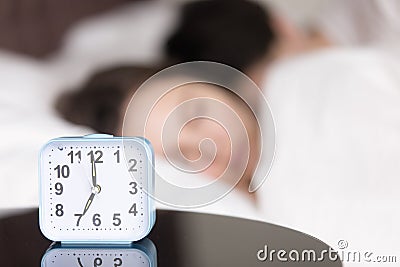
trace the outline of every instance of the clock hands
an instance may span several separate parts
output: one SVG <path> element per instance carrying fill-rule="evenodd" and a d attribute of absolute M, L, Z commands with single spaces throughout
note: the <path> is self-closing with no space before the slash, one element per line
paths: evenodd
<path fill-rule="evenodd" d="M 93 201 L 94 197 L 96 194 L 92 192 L 87 201 L 85 205 L 84 209 L 82 213 L 82 216 L 84 216 L 91 205 Z"/>
<path fill-rule="evenodd" d="M 96 169 L 95 162 L 93 159 L 92 164 L 92 185 L 94 189 L 97 185 L 97 178 Z"/>
<path fill-rule="evenodd" d="M 100 193 L 101 189 L 100 185 L 97 184 L 97 176 L 95 163 L 96 162 L 92 161 L 92 184 L 91 193 L 87 201 L 86 202 L 83 212 L 80 214 L 76 214 L 74 215 L 79 217 L 78 218 L 76 226 L 79 226 L 80 221 L 82 217 L 86 214 L 92 203 L 95 196 Z"/>
<path fill-rule="evenodd" d="M 77 221 L 76 226 L 79 226 L 80 221 L 82 217 L 86 214 L 92 203 L 95 196 L 101 191 L 101 187 L 99 185 L 95 185 L 97 186 L 92 188 L 92 192 L 87 201 L 86 202 L 83 212 L 80 214 L 74 214 L 74 216 L 78 216 L 78 220 Z"/>
<path fill-rule="evenodd" d="M 91 192 L 92 192 L 87 201 L 83 212 L 82 215 L 82 216 L 86 214 L 87 211 L 91 205 L 95 196 L 96 195 L 101 192 L 101 188 L 98 184 L 97 186 L 97 178 L 95 162 L 93 159 L 92 164 L 92 187 Z"/>

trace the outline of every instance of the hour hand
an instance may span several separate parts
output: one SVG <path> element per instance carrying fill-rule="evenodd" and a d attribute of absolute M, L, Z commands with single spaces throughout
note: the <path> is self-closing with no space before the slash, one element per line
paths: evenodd
<path fill-rule="evenodd" d="M 76 225 L 77 226 L 79 226 L 80 221 L 83 216 L 85 215 L 92 203 L 95 195 L 97 195 L 93 192 L 92 192 L 87 201 L 84 208 L 83 212 L 80 214 L 75 214 L 73 215 L 78 217 L 78 219 Z"/>
<path fill-rule="evenodd" d="M 92 192 L 87 201 L 85 205 L 85 207 L 82 213 L 82 216 L 85 215 L 85 214 L 91 205 L 96 194 L 93 192 Z"/>
<path fill-rule="evenodd" d="M 92 164 L 92 184 L 93 188 L 97 186 L 97 178 L 96 169 L 95 162 L 93 159 Z"/>

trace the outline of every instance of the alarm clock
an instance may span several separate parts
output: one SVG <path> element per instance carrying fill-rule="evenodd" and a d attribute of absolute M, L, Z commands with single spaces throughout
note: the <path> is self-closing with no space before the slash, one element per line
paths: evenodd
<path fill-rule="evenodd" d="M 64 267 L 77 266 L 81 267 L 88 266 L 112 266 L 116 267 L 121 266 L 152 267 L 157 267 L 156 254 L 156 249 L 153 243 L 149 239 L 145 238 L 137 243 L 133 243 L 130 247 L 64 247 L 57 243 L 53 244 L 46 252 L 43 256 L 41 262 L 41 267 Z"/>
<path fill-rule="evenodd" d="M 138 137 L 114 137 L 110 135 L 96 134 L 90 136 L 57 138 L 50 141 L 41 149 L 39 160 L 40 199 L 39 208 L 39 223 L 41 231 L 48 239 L 65 243 L 127 243 L 142 239 L 149 233 L 155 222 L 155 210 L 152 196 L 154 192 L 154 154 L 150 143 L 146 139 Z"/>

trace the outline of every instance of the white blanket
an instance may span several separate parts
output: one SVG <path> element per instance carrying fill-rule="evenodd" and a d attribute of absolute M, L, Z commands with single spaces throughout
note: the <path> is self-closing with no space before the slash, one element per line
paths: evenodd
<path fill-rule="evenodd" d="M 400 62 L 375 50 L 355 50 L 333 49 L 311 55 L 307 55 L 282 64 L 267 79 L 266 91 L 276 121 L 277 143 L 276 159 L 270 175 L 259 192 L 267 221 L 290 227 L 307 233 L 326 242 L 334 248 L 338 250 L 338 241 L 343 239 L 348 242 L 350 251 L 370 251 L 377 255 L 398 255 L 400 247 L 398 240 L 400 233 L 400 194 Z M 365 262 L 362 262 L 356 266 L 365 266 Z M 352 262 L 344 266 L 354 266 Z"/>

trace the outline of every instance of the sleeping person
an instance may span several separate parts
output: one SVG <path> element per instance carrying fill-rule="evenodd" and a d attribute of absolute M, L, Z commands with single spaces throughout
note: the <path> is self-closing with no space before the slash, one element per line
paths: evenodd
<path fill-rule="evenodd" d="M 303 231 L 313 235 L 334 246 L 339 238 L 347 238 L 356 247 L 362 249 L 367 237 L 372 238 L 367 232 L 369 228 L 380 233 L 373 237 L 374 243 L 378 245 L 380 236 L 395 249 L 396 225 L 400 219 L 392 213 L 398 198 L 394 189 L 398 187 L 396 178 L 400 172 L 397 157 L 399 145 L 397 139 L 399 135 L 398 118 L 399 83 L 398 62 L 374 49 L 343 48 L 335 47 L 301 55 L 278 62 L 275 58 L 280 58 L 281 52 L 278 30 L 273 30 L 271 20 L 259 29 L 270 36 L 263 46 L 252 47 L 251 43 L 257 43 L 261 35 L 257 29 L 252 37 L 252 28 L 235 27 L 235 31 L 227 31 L 234 22 L 227 23 L 222 13 L 212 14 L 206 6 L 200 14 L 188 16 L 180 21 L 182 25 L 170 38 L 166 49 L 173 63 L 191 60 L 210 60 L 225 63 L 243 71 L 261 86 L 271 104 L 277 127 L 277 157 L 271 174 L 257 194 L 257 202 L 265 213 L 265 220 Z M 165 113 L 184 100 L 188 91 L 194 96 L 199 92 L 222 98 L 229 102 L 235 98 L 224 96 L 221 88 L 200 86 L 197 93 L 196 87 L 177 88 L 159 104 L 153 117 L 154 124 L 159 126 Z M 172 139 L 172 144 L 182 143 L 187 158 L 196 160 L 200 150 L 196 146 L 205 133 L 210 133 L 216 141 L 224 133 L 216 126 L 206 122 L 200 131 L 195 123 L 186 129 L 179 141 Z M 226 214 L 237 215 L 237 209 L 255 211 L 255 201 L 238 188 L 220 201 L 203 210 L 210 211 L 213 205 L 220 205 Z M 161 159 L 159 164 L 170 177 L 180 177 L 179 182 L 186 179 L 174 171 L 169 162 Z M 118 106 L 124 111 L 117 112 L 119 123 L 113 123 L 120 129 L 129 95 L 120 98 Z M 219 173 L 222 160 L 209 169 L 204 181 Z M 268 18 L 257 6 L 252 16 L 247 18 L 243 26 L 248 25 L 250 20 L 260 14 L 263 19 Z M 152 139 L 160 156 L 159 128 L 155 127 L 157 136 Z M 230 11 L 230 17 L 243 22 L 243 13 Z M 248 1 L 226 1 L 225 7 L 244 2 L 253 7 Z M 206 41 L 210 30 L 215 31 L 211 39 L 220 40 L 214 43 Z M 222 202 L 232 195 L 240 196 L 234 201 Z M 348 222 L 342 226 L 341 212 Z M 140 133 L 133 126 L 130 133 Z M 389 248 L 381 243 L 380 250 Z M 217 4 L 225 1 L 205 1 Z M 241 104 L 235 105 L 235 109 L 241 110 Z M 193 140 L 185 137 L 193 134 Z M 201 27 L 202 23 L 213 26 Z M 189 110 L 196 114 L 199 109 Z M 382 227 L 386 222 L 390 223 L 387 227 Z M 196 19 L 189 23 L 192 16 Z M 254 213 L 248 212 L 249 218 Z M 363 228 L 358 227 L 362 221 Z M 254 50 L 248 54 L 248 49 Z"/>
<path fill-rule="evenodd" d="M 178 180 L 196 181 L 201 185 L 211 182 L 221 176 L 226 177 L 224 183 L 226 187 L 236 186 L 233 195 L 237 194 L 242 200 L 226 205 L 223 201 L 229 201 L 230 194 L 209 206 L 207 210 L 217 209 L 230 210 L 232 215 L 237 214 L 235 210 L 244 205 L 242 216 L 255 216 L 257 197 L 247 190 L 258 161 L 259 139 L 258 126 L 250 107 L 227 89 L 216 86 L 198 84 L 179 87 L 169 93 L 159 101 L 149 119 L 148 128 L 146 132 L 147 136 L 153 144 L 159 157 L 157 166 L 165 166 L 164 171 L 169 173 L 168 177 L 176 177 Z M 257 79 L 257 74 L 251 71 L 264 62 L 265 57 L 268 62 L 273 57 L 276 37 L 270 25 L 270 18 L 263 8 L 253 2 L 243 1 L 207 1 L 198 3 L 203 11 L 209 10 L 206 3 L 217 4 L 208 18 L 215 18 L 208 24 L 207 29 L 218 29 L 226 22 L 233 27 L 231 31 L 226 31 L 228 38 L 215 41 L 216 32 L 205 32 L 199 36 L 208 39 L 197 43 L 201 53 L 204 45 L 217 52 L 224 47 L 227 54 L 219 53 L 223 58 L 213 60 L 232 65 L 240 70 L 249 70 L 253 79 Z M 100 132 L 121 134 L 123 116 L 126 106 L 122 99 L 129 100 L 127 92 L 132 93 L 148 77 L 155 73 L 157 68 L 152 73 L 139 71 L 133 67 L 117 67 L 94 75 L 83 88 L 63 96 L 58 104 L 59 109 L 65 118 L 76 123 L 90 126 Z M 221 120 L 227 120 L 230 127 L 238 130 L 229 132 L 214 121 L 200 118 L 184 125 L 175 124 L 171 129 L 183 127 L 179 135 L 172 138 L 164 138 L 171 144 L 179 144 L 180 151 L 173 156 L 184 155 L 180 158 L 192 162 L 199 158 L 208 164 L 201 173 L 205 177 L 187 179 L 188 174 L 177 173 L 169 158 L 164 157 L 163 144 L 161 140 L 161 129 L 168 113 L 184 102 L 193 98 L 210 98 L 215 102 L 226 103 L 231 111 L 220 111 L 214 108 L 211 101 L 189 107 L 187 113 L 197 116 L 207 110 L 212 118 L 215 114 L 226 116 Z M 170 52 L 175 49 L 182 52 L 186 48 L 191 49 L 191 44 L 183 44 L 182 49 L 175 47 L 181 45 L 180 36 L 187 38 L 176 30 L 176 35 L 167 41 Z M 144 135 L 133 125 L 122 134 L 127 135 Z M 237 133 L 237 140 L 243 140 L 239 146 L 229 146 L 231 135 Z M 215 56 L 208 48 L 204 53 L 205 57 L 198 60 L 206 60 Z M 240 124 L 229 123 L 232 118 L 230 113 L 239 115 L 233 118 L 239 119 Z M 240 173 L 240 182 L 235 186 L 236 180 L 228 180 Z M 180 60 L 170 55 L 168 63 L 174 63 Z M 254 105 L 258 100 L 256 96 L 249 104 Z M 148 96 L 144 95 L 140 98 L 144 104 Z M 237 34 L 244 38 L 237 44 Z M 232 167 L 227 169 L 231 172 L 224 172 L 229 162 Z M 129 113 L 144 116 L 140 111 Z M 188 22 L 182 20 L 180 25 L 184 27 Z M 147 94 L 155 93 L 156 89 L 152 88 Z M 249 93 L 244 89 L 239 94 Z M 179 198 L 180 194 L 175 194 L 174 198 Z M 229 12 L 222 12 L 227 7 Z M 259 58 L 264 59 L 259 64 Z M 133 105 L 133 110 L 139 107 Z M 195 18 L 189 14 L 188 18 Z M 195 6 L 196 13 L 199 7 Z M 220 18 L 221 12 L 225 15 Z M 217 205 L 221 208 L 212 208 Z M 243 167 L 247 162 L 249 166 Z"/>
<path fill-rule="evenodd" d="M 396 48 L 397 17 L 393 15 L 398 9 L 388 7 L 399 3 L 375 1 L 339 1 L 347 14 L 360 13 L 374 6 L 389 16 L 378 22 L 391 21 L 392 25 L 379 31 L 379 27 L 356 27 L 358 21 L 349 16 L 357 36 L 348 35 L 350 46 L 341 45 L 332 38 L 325 49 L 308 50 L 295 57 L 287 57 L 283 60 L 275 60 L 280 57 L 272 53 L 265 57 L 259 56 L 249 65 L 240 65 L 226 56 L 230 53 L 241 55 L 240 45 L 251 33 L 250 29 L 236 36 L 230 35 L 229 25 L 235 25 L 224 20 L 223 11 L 219 16 L 209 12 L 210 5 L 218 6 L 221 1 L 207 1 L 207 4 L 200 2 L 188 3 L 192 7 L 198 5 L 197 9 L 187 8 L 187 16 L 182 16 L 182 25 L 171 38 L 165 50 L 178 62 L 189 60 L 204 60 L 219 61 L 240 69 L 255 80 L 266 95 L 274 115 L 277 133 L 276 158 L 270 175 L 258 192 L 258 198 L 263 211 L 265 220 L 305 232 L 319 238 L 335 248 L 340 240 L 348 241 L 353 251 L 364 251 L 368 248 L 376 254 L 395 255 L 399 248 L 397 240 L 399 233 L 397 226 L 400 222 L 398 203 L 399 196 L 396 190 L 399 186 L 400 164 L 399 160 L 400 148 L 399 106 L 400 100 L 400 63 L 397 57 L 392 56 L 391 50 L 382 49 L 382 43 L 386 47 Z M 339 35 L 345 29 L 335 22 L 327 20 Z M 213 38 L 222 42 L 208 43 L 208 32 L 214 33 Z M 356 262 L 346 262 L 345 266 L 361 266 Z M 350 9 L 347 2 L 359 3 Z M 238 11 L 236 20 L 243 19 Z M 275 46 L 270 52 L 279 50 L 279 46 Z M 214 27 L 200 27 L 203 23 Z M 368 34 L 368 30 L 374 30 L 374 34 Z M 338 13 L 338 19 L 345 13 Z M 225 8 L 221 3 L 220 10 Z M 376 45 L 363 45 L 367 43 Z"/>
<path fill-rule="evenodd" d="M 259 158 L 259 143 L 260 137 L 259 126 L 253 112 L 243 100 L 233 92 L 220 86 L 203 83 L 186 84 L 177 87 L 165 94 L 161 92 L 172 77 L 162 79 L 158 85 L 146 88 L 140 87 L 139 94 L 137 89 L 142 81 L 157 72 L 157 69 L 124 66 L 101 71 L 88 80 L 83 87 L 60 96 L 57 107 L 61 115 L 69 121 L 79 124 L 89 126 L 99 132 L 127 136 L 144 136 L 152 143 L 156 156 L 156 174 L 162 179 L 181 188 L 189 188 L 186 194 L 171 194 L 168 187 L 157 177 L 156 188 L 156 197 L 159 201 L 159 207 L 172 208 L 197 207 L 194 211 L 205 211 L 252 218 L 258 218 L 256 195 L 247 191 Z M 206 203 L 194 203 L 194 192 L 189 189 L 206 186 L 216 181 L 214 194 L 222 194 Z M 143 106 L 148 103 L 153 106 L 151 112 L 147 113 Z M 212 199 L 212 191 L 206 192 Z M 139 122 L 146 118 L 145 125 Z M 160 98 L 153 102 L 153 96 Z"/>

